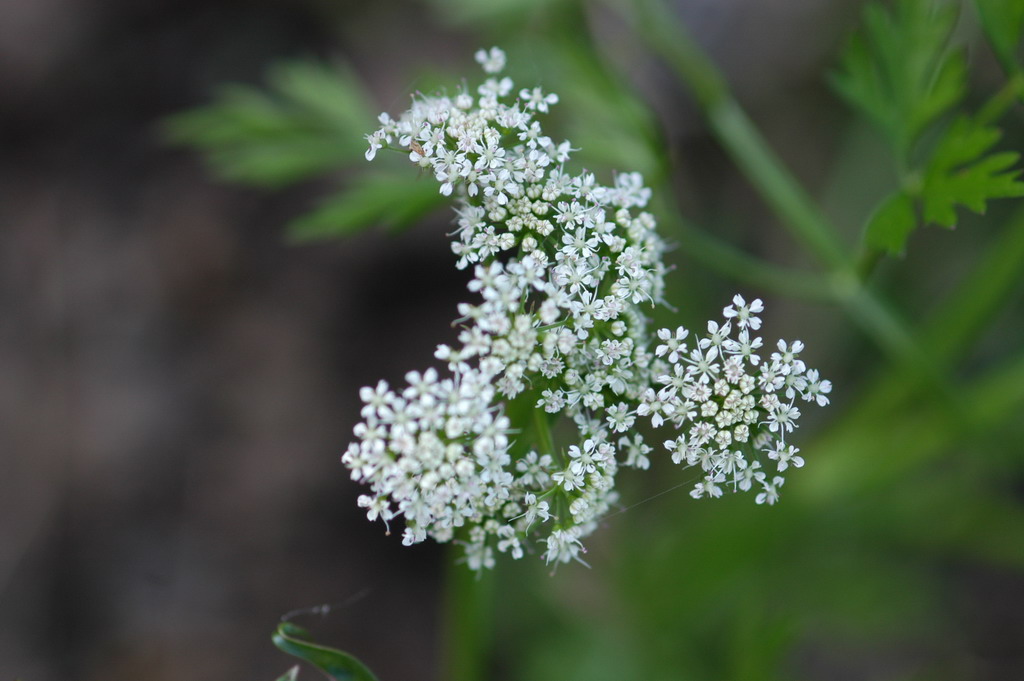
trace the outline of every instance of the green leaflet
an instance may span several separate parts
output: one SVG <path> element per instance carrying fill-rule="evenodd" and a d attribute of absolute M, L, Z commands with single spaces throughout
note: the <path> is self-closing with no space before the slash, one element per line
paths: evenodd
<path fill-rule="evenodd" d="M 1018 180 L 1021 170 L 1013 167 L 1019 158 L 1017 152 L 1002 152 L 986 155 L 1002 136 L 995 127 L 981 125 L 965 117 L 959 117 L 945 130 L 925 166 L 917 191 L 904 190 L 894 193 L 882 202 L 868 221 L 864 237 L 866 247 L 876 251 L 900 254 L 904 252 L 909 235 L 919 225 L 935 224 L 951 228 L 957 224 L 956 206 L 963 206 L 979 214 L 984 213 L 989 199 L 1024 196 L 1024 183 Z M 915 197 L 920 203 L 920 221 L 915 213 Z"/>
<path fill-rule="evenodd" d="M 214 173 L 223 179 L 277 189 L 364 162 L 365 132 L 374 126 L 366 89 L 349 69 L 310 61 L 296 61 L 279 64 L 268 73 L 268 89 L 236 85 L 224 87 L 213 104 L 174 115 L 164 122 L 163 134 L 173 143 L 191 146 L 201 150 Z M 288 224 L 288 236 L 296 241 L 345 236 L 379 224 L 399 229 L 412 223 L 440 202 L 436 184 L 403 174 L 360 175 L 354 184 Z"/>
<path fill-rule="evenodd" d="M 304 629 L 287 622 L 281 622 L 272 638 L 275 645 L 281 650 L 313 665 L 322 671 L 335 681 L 378 681 L 374 674 L 362 663 L 350 654 L 313 643 L 309 640 L 310 636 Z M 286 676 L 277 681 L 289 678 Z M 297 672 L 295 667 L 292 671 Z"/>
<path fill-rule="evenodd" d="M 833 86 L 850 104 L 864 112 L 886 135 L 901 158 L 907 158 L 916 139 L 927 126 L 961 100 L 966 88 L 966 67 L 962 52 L 949 50 L 949 38 L 957 19 L 957 11 L 953 5 L 931 3 L 927 0 L 901 0 L 891 13 L 880 4 L 873 3 L 866 6 L 863 30 L 852 38 L 841 58 L 841 69 L 831 77 Z"/>
<path fill-rule="evenodd" d="M 897 192 L 886 199 L 877 209 L 869 220 L 864 238 L 867 246 L 878 251 L 883 251 L 893 254 L 902 254 L 905 250 L 907 239 L 917 225 L 917 221 L 914 210 L 913 200 L 903 192 Z"/>
<path fill-rule="evenodd" d="M 999 130 L 983 123 L 984 113 L 975 120 L 962 115 L 946 126 L 933 144 L 917 145 L 923 133 L 958 104 L 966 92 L 966 66 L 962 52 L 950 47 L 950 37 L 957 20 L 957 6 L 938 0 L 898 0 L 890 11 L 877 2 L 865 9 L 863 29 L 853 38 L 841 58 L 841 69 L 832 77 L 835 88 L 847 101 L 874 122 L 885 134 L 895 154 L 904 188 L 885 199 L 870 217 L 864 235 L 865 246 L 872 252 L 902 253 L 911 232 L 919 225 L 935 224 L 953 228 L 957 222 L 958 205 L 983 214 L 990 199 L 1024 195 L 1024 185 L 1016 179 L 1020 171 L 1013 168 L 1020 156 L 1013 152 L 989 153 L 1002 136 Z M 997 51 L 1019 40 L 1024 5 L 1017 0 L 976 0 L 986 22 L 999 24 L 992 39 Z"/>
<path fill-rule="evenodd" d="M 171 143 L 194 147 L 202 151 L 213 172 L 223 179 L 272 188 L 283 187 L 360 161 L 365 148 L 364 133 L 373 123 L 369 99 L 357 77 L 346 68 L 309 61 L 294 61 L 278 65 L 269 72 L 267 92 L 251 86 L 232 85 L 222 88 L 212 104 L 173 115 L 164 121 L 163 134 Z"/>
<path fill-rule="evenodd" d="M 446 197 L 439 194 L 437 185 L 431 177 L 419 177 L 412 175 L 378 173 L 359 176 L 352 186 L 328 199 L 312 211 L 290 222 L 287 229 L 289 239 L 298 242 L 347 236 L 377 225 L 383 225 L 396 229 L 407 227 L 444 201 Z"/>
<path fill-rule="evenodd" d="M 936 147 L 925 169 L 921 195 L 924 222 L 953 228 L 957 221 L 955 206 L 961 205 L 977 213 L 985 213 L 987 199 L 1024 196 L 1024 184 L 1017 180 L 1021 169 L 1012 169 L 1020 155 L 1015 152 L 1004 152 L 983 156 L 1001 137 L 1000 131 L 994 127 L 981 125 L 961 116 L 950 125 Z"/>

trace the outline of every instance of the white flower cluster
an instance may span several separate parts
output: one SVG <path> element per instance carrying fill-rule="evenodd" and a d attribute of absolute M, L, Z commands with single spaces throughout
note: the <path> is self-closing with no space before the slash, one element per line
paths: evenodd
<path fill-rule="evenodd" d="M 523 88 L 515 99 L 512 80 L 496 76 L 505 65 L 505 54 L 496 48 L 475 55 L 490 76 L 474 95 L 421 96 L 396 120 L 382 113 L 380 129 L 369 136 L 368 160 L 382 147 L 407 152 L 411 161 L 434 174 L 444 195 L 455 195 L 458 228 L 453 246 L 459 268 L 474 268 L 469 288 L 479 301 L 459 305 L 459 347 L 440 346 L 435 356 L 446 362 L 452 377 L 441 379 L 435 370 L 407 374 L 408 386 L 397 392 L 384 383 L 361 390 L 363 421 L 342 459 L 356 480 L 369 484 L 372 492 L 359 498 L 370 519 L 404 517 L 406 545 L 427 539 L 462 541 L 471 569 L 492 568 L 496 551 L 518 558 L 535 546 L 529 539 L 539 534 L 547 563 L 578 560 L 584 538 L 617 499 L 613 481 L 620 465 L 647 469 L 651 450 L 635 427 L 638 417 L 686 432 L 667 444 L 674 462 L 703 467 L 705 477 L 693 494 L 719 496 L 723 485 L 748 491 L 755 482 L 763 488 L 757 502 L 774 503 L 781 477 L 768 483 L 756 457 L 759 452 L 778 462 L 778 471 L 804 463 L 784 440 L 799 414 L 793 403 L 798 396 L 825 405 L 830 386 L 796 358 L 802 344 L 784 345 L 764 364 L 754 352 L 762 343 L 748 334 L 759 327 L 760 300 L 748 306 L 737 296 L 724 324 L 709 323 L 709 336 L 688 349 L 685 330 L 662 330 L 654 353 L 641 307 L 663 302 L 664 245 L 645 206 L 651 194 L 637 173 L 618 175 L 612 187 L 599 185 L 592 174 L 570 175 L 564 169 L 572 148 L 547 138 L 534 117 L 559 101 L 556 95 Z M 563 450 L 554 446 L 550 422 L 560 413 L 575 423 L 575 442 Z M 505 411 L 533 413 L 533 423 L 511 423 Z M 736 340 L 730 337 L 733 322 L 739 330 Z"/>
<path fill-rule="evenodd" d="M 724 483 L 734 490 L 749 491 L 756 483 L 761 489 L 755 501 L 774 505 L 784 478 L 775 474 L 769 483 L 761 462 L 754 458 L 759 453 L 776 462 L 776 473 L 783 473 L 789 466 L 802 467 L 804 462 L 797 447 L 786 443 L 786 434 L 792 432 L 800 415 L 796 398 L 826 406 L 832 385 L 797 357 L 804 347 L 800 340 L 789 344 L 781 340 L 767 362 L 755 352 L 763 345 L 761 337 L 751 337 L 750 331 L 760 329 L 763 304 L 759 299 L 749 304 L 738 294 L 724 311 L 725 323 L 708 322 L 707 333 L 690 348 L 686 341 L 689 334 L 685 328 L 659 330 L 656 355 L 668 363 L 657 367 L 659 390 L 648 388 L 637 411 L 657 427 L 667 423 L 682 434 L 664 443 L 673 462 L 700 467 L 706 474 L 690 493 L 694 498 L 722 496 Z M 734 322 L 738 332 L 732 337 Z"/>

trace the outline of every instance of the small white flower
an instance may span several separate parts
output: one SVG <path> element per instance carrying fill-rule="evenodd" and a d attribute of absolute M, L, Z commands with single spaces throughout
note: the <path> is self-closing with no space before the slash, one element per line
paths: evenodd
<path fill-rule="evenodd" d="M 627 404 L 620 402 L 607 409 L 606 418 L 610 428 L 615 432 L 620 433 L 625 432 L 631 429 L 635 421 L 635 417 Z"/>
<path fill-rule="evenodd" d="M 503 50 L 497 47 L 493 47 L 488 50 L 480 49 L 475 54 L 475 60 L 482 66 L 484 71 L 489 74 L 495 74 L 499 73 L 504 69 L 506 62 L 506 56 Z"/>
<path fill-rule="evenodd" d="M 535 109 L 540 112 L 547 113 L 550 105 L 558 104 L 559 98 L 555 93 L 544 94 L 540 88 L 536 87 L 532 89 L 522 89 L 519 95 L 524 101 L 524 106 L 527 110 L 531 110 Z"/>
<path fill-rule="evenodd" d="M 547 550 L 545 554 L 545 562 L 549 564 L 553 562 L 566 563 L 578 558 L 579 553 L 583 550 L 583 546 L 579 539 L 580 528 L 576 526 L 566 530 L 558 529 L 554 530 L 547 540 Z"/>
<path fill-rule="evenodd" d="M 698 499 L 707 496 L 714 498 L 722 497 L 723 492 L 722 488 L 716 483 L 719 481 L 716 476 L 708 476 L 702 481 L 696 484 L 694 488 L 690 493 L 693 498 Z"/>
<path fill-rule="evenodd" d="M 738 327 L 742 329 L 749 328 L 756 331 L 761 327 L 761 319 L 755 315 L 762 313 L 764 309 L 763 303 L 760 299 L 756 299 L 748 306 L 742 296 L 738 294 L 733 297 L 732 304 L 723 310 L 723 316 L 727 319 L 736 319 Z"/>
<path fill-rule="evenodd" d="M 633 439 L 626 437 L 621 438 L 618 442 L 619 449 L 626 451 L 627 457 L 624 465 L 646 470 L 650 467 L 650 461 L 648 456 L 653 449 L 645 443 L 641 435 L 637 434 Z"/>
<path fill-rule="evenodd" d="M 775 476 L 770 485 L 762 480 L 763 491 L 757 495 L 755 500 L 757 504 L 764 504 L 773 505 L 777 502 L 779 497 L 778 488 L 782 486 L 785 481 L 783 477 L 779 476 Z"/>
<path fill-rule="evenodd" d="M 585 477 L 583 472 L 570 466 L 569 468 L 552 474 L 552 480 L 566 491 L 570 492 L 576 489 L 584 487 L 585 481 Z"/>
<path fill-rule="evenodd" d="M 369 161 L 375 158 L 377 150 L 383 147 L 384 134 L 381 130 L 365 136 L 366 137 L 369 147 L 365 153 L 365 158 Z"/>
<path fill-rule="evenodd" d="M 803 396 L 806 401 L 816 401 L 819 406 L 825 406 L 829 404 L 829 398 L 826 396 L 831 392 L 832 386 L 831 382 L 827 380 L 819 380 L 819 371 L 815 369 L 811 369 L 807 371 L 805 376 L 807 383 Z"/>
<path fill-rule="evenodd" d="M 676 329 L 674 333 L 668 329 L 663 328 L 658 331 L 658 338 L 664 342 L 658 345 L 655 352 L 658 357 L 667 355 L 667 360 L 671 363 L 676 363 L 679 359 L 681 353 L 685 355 L 688 351 L 684 341 L 688 334 L 688 330 L 681 326 Z"/>
<path fill-rule="evenodd" d="M 784 445 L 779 442 L 779 448 L 768 450 L 768 457 L 773 460 L 777 461 L 777 466 L 778 472 L 782 472 L 786 470 L 790 464 L 797 468 L 804 466 L 804 459 L 797 455 L 799 449 L 791 445 Z"/>

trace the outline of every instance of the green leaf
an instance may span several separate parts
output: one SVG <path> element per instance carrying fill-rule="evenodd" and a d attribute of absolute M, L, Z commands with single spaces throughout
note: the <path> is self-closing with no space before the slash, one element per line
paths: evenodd
<path fill-rule="evenodd" d="M 275 681 L 296 681 L 298 675 L 299 669 L 299 665 L 295 665 L 284 674 Z"/>
<path fill-rule="evenodd" d="M 1001 138 L 1001 132 L 995 127 L 980 125 L 962 116 L 951 124 L 939 142 L 925 170 L 922 192 L 924 222 L 953 227 L 957 221 L 955 206 L 959 204 L 981 215 L 985 212 L 987 199 L 1016 197 L 1024 195 L 1024 183 L 1016 180 L 1022 169 L 1012 169 L 1021 155 L 1015 152 L 1004 152 L 983 156 Z"/>
<path fill-rule="evenodd" d="M 268 73 L 268 81 L 273 91 L 279 94 L 284 101 L 289 101 L 312 123 L 320 123 L 324 128 L 344 132 L 358 131 L 359 148 L 365 147 L 363 134 L 367 125 L 372 125 L 375 117 L 374 109 L 359 77 L 344 64 L 330 65 L 312 61 L 291 61 L 273 65 Z"/>
<path fill-rule="evenodd" d="M 895 255 L 904 253 L 908 237 L 917 225 L 917 221 L 914 210 L 913 200 L 903 192 L 897 192 L 881 203 L 869 220 L 865 234 L 866 245 L 877 251 L 885 251 Z"/>
<path fill-rule="evenodd" d="M 993 49 L 1000 61 L 1008 72 L 1021 70 L 1019 51 L 1021 39 L 1024 32 L 1024 3 L 1019 0 L 975 0 L 975 4 L 981 19 L 984 30 Z"/>
<path fill-rule="evenodd" d="M 358 178 L 353 187 L 327 200 L 310 213 L 294 220 L 287 226 L 288 237 L 296 242 L 347 236 L 377 225 L 383 225 L 396 229 L 408 226 L 443 202 L 446 198 L 439 194 L 437 183 L 432 178 L 397 173 L 365 175 Z"/>
<path fill-rule="evenodd" d="M 833 75 L 832 82 L 837 91 L 852 105 L 860 109 L 881 128 L 900 155 L 907 158 L 915 140 L 927 126 L 961 100 L 966 88 L 966 65 L 962 52 L 949 50 L 949 39 L 957 19 L 957 9 L 952 5 L 921 0 L 899 0 L 891 14 L 881 4 L 873 3 L 866 6 L 863 31 L 852 38 L 841 58 L 840 70 Z"/>
<path fill-rule="evenodd" d="M 265 91 L 248 86 L 234 85 L 224 86 L 211 104 L 171 116 L 163 122 L 163 134 L 170 143 L 195 147 L 203 152 L 214 173 L 224 179 L 261 186 L 276 187 L 285 186 L 361 160 L 365 145 L 364 132 L 374 127 L 368 97 L 358 80 L 348 69 L 307 61 L 278 64 L 268 74 L 269 89 Z"/>
<path fill-rule="evenodd" d="M 275 645 L 281 650 L 313 665 L 325 673 L 335 681 L 378 681 L 374 674 L 360 661 L 347 653 L 310 642 L 310 634 L 300 627 L 284 621 L 279 625 L 272 638 Z"/>

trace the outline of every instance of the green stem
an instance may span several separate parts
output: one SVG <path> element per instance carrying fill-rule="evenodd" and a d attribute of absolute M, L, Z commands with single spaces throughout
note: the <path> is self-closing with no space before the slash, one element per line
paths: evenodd
<path fill-rule="evenodd" d="M 656 209 L 660 222 L 680 237 L 679 246 L 682 251 L 711 269 L 764 289 L 791 297 L 816 300 L 827 299 L 831 290 L 821 275 L 795 271 L 774 265 L 747 254 L 682 219 L 677 210 L 669 210 L 664 197 L 674 195 L 669 185 L 671 166 L 663 138 L 651 117 L 643 113 L 650 110 L 639 101 L 636 94 L 605 60 L 595 45 L 589 31 L 575 31 L 568 39 L 572 49 L 565 50 L 562 58 L 573 63 L 580 70 L 585 70 L 591 80 L 602 83 L 602 87 L 615 94 L 608 98 L 610 104 L 617 104 L 619 117 L 627 119 L 639 138 L 651 145 L 652 157 L 658 160 L 653 177 L 647 177 L 657 196 L 662 197 L 660 209 Z M 584 26 L 585 20 L 582 3 L 567 3 L 559 14 L 563 27 Z"/>
<path fill-rule="evenodd" d="M 688 255 L 711 269 L 758 287 L 791 297 L 814 300 L 827 300 L 834 296 L 826 278 L 814 273 L 793 270 L 777 266 L 743 252 L 683 219 L 676 211 L 665 209 L 658 212 L 660 221 L 679 236 L 679 248 Z"/>
<path fill-rule="evenodd" d="M 835 237 L 831 226 L 796 180 L 771 150 L 738 104 L 731 97 L 705 111 L 713 131 L 747 177 L 780 218 L 784 227 L 825 265 L 833 270 L 850 269 L 850 263 L 841 244 Z"/>
<path fill-rule="evenodd" d="M 725 80 L 682 25 L 656 0 L 638 0 L 634 3 L 639 31 L 689 86 L 717 138 L 776 213 L 783 219 L 784 226 L 807 248 L 832 269 L 849 268 L 850 264 L 841 243 L 837 239 L 828 221 L 795 179 L 768 146 L 732 95 Z"/>
<path fill-rule="evenodd" d="M 867 281 L 872 273 L 884 256 L 883 251 L 869 246 L 864 246 L 857 260 L 856 267 L 857 276 L 860 281 Z"/>
<path fill-rule="evenodd" d="M 937 366 L 948 366 L 967 349 L 972 340 L 984 329 L 987 321 L 997 313 L 1014 287 L 1020 282 L 1024 268 L 1024 208 L 1016 212 L 967 277 L 949 298 L 938 305 L 936 313 L 924 324 L 920 344 L 922 349 Z M 871 396 L 859 409 L 866 414 L 873 415 L 889 413 L 907 400 L 920 386 L 920 382 L 905 372 L 886 372 L 867 393 Z"/>
<path fill-rule="evenodd" d="M 1017 73 L 1012 75 L 998 92 L 993 95 L 980 110 L 974 119 L 980 125 L 990 125 L 996 123 L 1024 94 L 1024 73 Z M 866 281 L 884 256 L 883 252 L 865 245 L 857 260 L 856 270 L 861 281 Z M 919 200 L 921 189 L 920 171 L 910 171 L 904 159 L 899 158 L 899 175 L 903 180 L 904 193 Z"/>
<path fill-rule="evenodd" d="M 541 455 L 546 454 L 550 454 L 553 458 L 558 458 L 554 448 L 553 438 L 548 418 L 546 412 L 539 408 L 534 408 L 533 414 L 535 430 L 542 450 Z"/>
<path fill-rule="evenodd" d="M 1024 96 L 1024 73 L 1018 71 L 1012 74 L 1000 90 L 993 95 L 980 110 L 976 117 L 977 122 L 984 125 L 993 124 L 1003 117 L 1008 110 Z"/>
<path fill-rule="evenodd" d="M 761 195 L 781 219 L 784 227 L 829 270 L 834 283 L 834 291 L 849 314 L 891 358 L 913 369 L 931 383 L 942 384 L 943 380 L 927 360 L 927 355 L 918 351 L 912 334 L 904 322 L 863 286 L 832 225 L 768 146 L 729 91 L 728 85 L 715 66 L 678 22 L 658 0 L 634 0 L 634 17 L 639 31 L 690 88 L 717 138 Z"/>
<path fill-rule="evenodd" d="M 944 407 L 921 400 L 909 401 L 904 397 L 884 405 L 878 402 L 879 390 L 869 390 L 870 397 L 851 410 L 813 446 L 819 451 L 830 453 L 812 469 L 807 469 L 808 480 L 795 493 L 817 503 L 851 494 L 866 498 L 901 479 L 909 479 L 914 471 L 933 465 L 937 457 L 954 452 L 957 442 L 974 451 L 979 433 L 992 433 L 1020 412 L 1024 402 L 1024 352 L 1008 359 L 982 377 L 959 387 L 963 409 L 952 415 Z M 877 450 L 879 437 L 885 441 L 887 456 L 875 458 L 869 466 L 865 465 L 864 452 Z M 904 387 L 897 374 L 892 386 L 900 390 Z"/>
<path fill-rule="evenodd" d="M 948 363 L 963 352 L 971 341 L 984 328 L 985 324 L 1002 306 L 1011 291 L 1024 277 L 1024 207 L 1016 211 L 969 275 L 942 304 L 933 318 L 924 325 L 922 336 L 923 342 L 939 361 Z"/>
<path fill-rule="evenodd" d="M 493 627 L 494 591 L 495 576 L 491 570 L 476 574 L 453 555 L 462 548 L 452 543 L 446 561 L 446 638 L 444 642 L 446 672 L 443 677 L 449 681 L 477 681 L 490 677 L 490 657 L 494 641 Z"/>
<path fill-rule="evenodd" d="M 917 373 L 930 374 L 933 366 L 926 353 L 922 353 L 913 337 L 890 310 L 856 280 L 837 280 L 835 285 L 839 293 L 840 299 L 847 311 L 881 346 L 890 356 L 899 357 L 908 365 L 914 368 Z"/>

